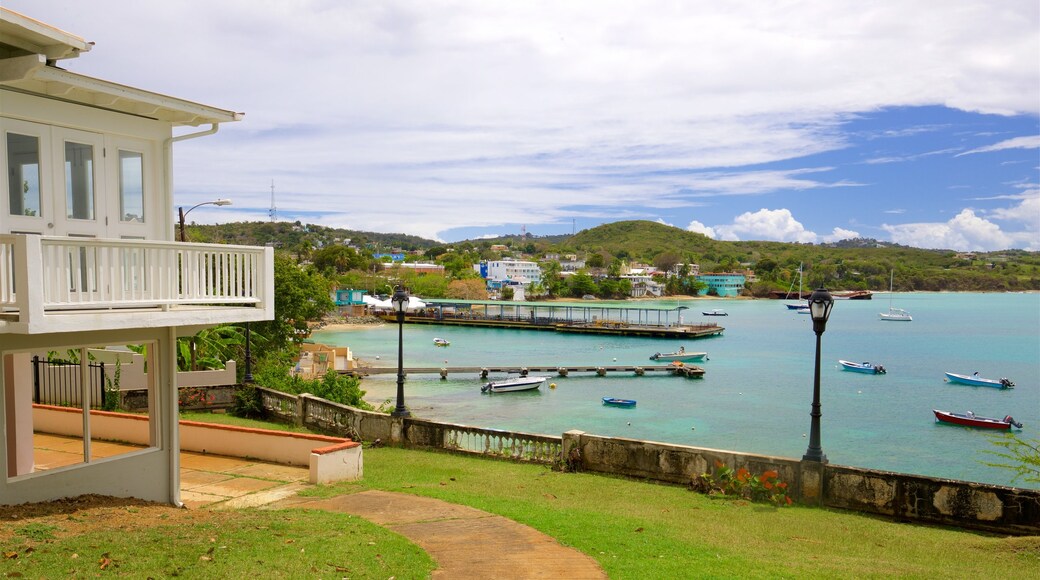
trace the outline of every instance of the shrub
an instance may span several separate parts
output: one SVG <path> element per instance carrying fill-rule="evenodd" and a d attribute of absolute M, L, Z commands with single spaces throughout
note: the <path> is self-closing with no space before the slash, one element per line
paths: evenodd
<path fill-rule="evenodd" d="M 720 495 L 741 498 L 753 501 L 766 502 L 779 506 L 790 505 L 793 501 L 787 493 L 788 484 L 779 480 L 778 472 L 774 470 L 768 470 L 759 475 L 754 475 L 744 467 L 735 470 L 725 465 L 720 461 L 716 461 L 714 474 L 710 473 L 701 474 L 694 484 L 695 489 L 711 495 Z"/>

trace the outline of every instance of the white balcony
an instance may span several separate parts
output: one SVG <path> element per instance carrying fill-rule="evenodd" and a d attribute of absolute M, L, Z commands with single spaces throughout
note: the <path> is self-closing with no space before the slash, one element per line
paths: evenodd
<path fill-rule="evenodd" d="M 274 312 L 274 264 L 272 248 L 210 244 L 195 244 L 155 241 L 54 237 L 30 235 L 0 235 L 0 334 L 38 334 L 127 328 L 185 326 L 272 320 Z"/>

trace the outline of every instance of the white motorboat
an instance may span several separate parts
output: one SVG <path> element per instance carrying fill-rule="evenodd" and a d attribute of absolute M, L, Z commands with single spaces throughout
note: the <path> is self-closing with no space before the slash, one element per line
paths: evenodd
<path fill-rule="evenodd" d="M 538 389 L 546 381 L 546 377 L 542 376 L 528 376 L 492 381 L 487 383 L 481 387 L 481 392 L 510 392 L 532 390 Z"/>
<path fill-rule="evenodd" d="M 672 353 L 656 353 L 650 356 L 650 360 L 662 362 L 690 362 L 703 360 L 707 356 L 707 352 L 688 352 L 682 350 Z"/>

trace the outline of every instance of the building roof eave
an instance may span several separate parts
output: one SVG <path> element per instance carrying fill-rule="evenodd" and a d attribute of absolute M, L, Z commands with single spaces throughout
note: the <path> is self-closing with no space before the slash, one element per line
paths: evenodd
<path fill-rule="evenodd" d="M 175 126 L 196 126 L 207 124 L 230 122 L 241 120 L 244 114 L 226 110 L 75 73 L 52 66 L 48 66 L 44 55 L 34 54 L 25 56 L 0 60 L 0 86 L 10 87 L 25 93 L 36 94 L 60 100 L 168 122 Z"/>

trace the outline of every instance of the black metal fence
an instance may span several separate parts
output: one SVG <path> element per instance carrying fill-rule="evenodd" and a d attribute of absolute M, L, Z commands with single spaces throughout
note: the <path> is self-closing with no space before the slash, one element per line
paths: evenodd
<path fill-rule="evenodd" d="M 33 403 L 63 406 L 80 406 L 82 402 L 81 376 L 78 363 L 67 361 L 42 359 L 36 355 L 32 358 L 34 387 L 33 396 Z M 89 381 L 91 408 L 100 409 L 105 407 L 106 387 L 105 365 L 101 363 L 89 363 Z"/>

